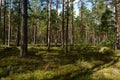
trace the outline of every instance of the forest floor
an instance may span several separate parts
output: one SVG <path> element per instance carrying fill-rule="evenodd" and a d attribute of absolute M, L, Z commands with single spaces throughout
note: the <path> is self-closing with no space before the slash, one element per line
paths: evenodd
<path fill-rule="evenodd" d="M 0 80 L 120 80 L 120 61 L 118 56 L 115 55 L 120 52 L 119 50 L 115 51 L 110 49 L 106 47 L 102 48 L 94 47 L 84 47 L 70 48 L 72 49 L 68 52 L 70 53 L 64 53 L 61 48 L 54 47 L 48 52 L 46 47 L 42 47 L 36 46 L 37 47 L 31 46 L 27 49 L 29 49 L 28 53 L 29 53 L 27 57 L 21 58 L 23 57 L 19 57 L 19 51 L 20 51 L 18 47 L 3 48 L 2 46 L 0 49 Z"/>

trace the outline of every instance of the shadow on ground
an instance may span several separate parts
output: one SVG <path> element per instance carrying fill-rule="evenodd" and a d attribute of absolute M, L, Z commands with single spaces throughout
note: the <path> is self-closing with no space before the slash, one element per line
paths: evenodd
<path fill-rule="evenodd" d="M 97 71 L 110 66 L 118 62 L 120 58 L 112 56 L 107 56 L 100 53 L 96 50 L 82 49 L 78 51 L 70 51 L 69 53 L 65 53 L 60 49 L 52 49 L 52 50 L 48 52 L 46 49 L 47 48 L 42 48 L 36 47 L 38 48 L 32 47 L 30 47 L 29 50 L 29 54 L 27 57 L 23 58 L 19 57 L 19 49 L 15 47 L 11 47 L 13 48 L 1 48 L 0 51 L 0 77 L 6 77 L 10 75 L 17 74 L 15 73 L 20 74 L 27 73 L 30 71 L 38 70 L 49 71 L 55 71 L 56 73 L 57 74 L 50 78 L 47 78 L 47 80 L 83 80 L 92 80 L 91 75 L 92 74 Z"/>

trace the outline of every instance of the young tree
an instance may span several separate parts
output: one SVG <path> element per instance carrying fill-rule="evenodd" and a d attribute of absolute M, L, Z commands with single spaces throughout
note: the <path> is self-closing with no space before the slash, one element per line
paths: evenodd
<path fill-rule="evenodd" d="M 22 15 L 21 28 L 21 45 L 20 56 L 26 56 L 28 52 L 27 51 L 27 8 L 28 0 L 22 0 Z"/>
<path fill-rule="evenodd" d="M 101 19 L 101 23 L 99 27 L 99 31 L 103 34 L 101 34 L 103 38 L 102 37 L 104 45 L 106 45 L 106 42 L 109 41 L 110 43 L 108 44 L 113 43 L 111 42 L 115 39 L 113 38 L 111 39 L 112 36 L 108 36 L 111 34 L 112 34 L 116 33 L 113 31 L 115 31 L 114 26 L 115 20 L 114 22 L 113 12 L 106 6 L 105 12 L 102 14 Z"/>

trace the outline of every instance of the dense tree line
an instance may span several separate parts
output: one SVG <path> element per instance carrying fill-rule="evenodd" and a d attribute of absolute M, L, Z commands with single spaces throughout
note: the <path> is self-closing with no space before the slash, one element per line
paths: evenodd
<path fill-rule="evenodd" d="M 101 0 L 79 0 L 77 3 L 76 0 L 26 0 L 0 0 L 0 35 L 1 44 L 8 45 L 8 47 L 12 45 L 16 45 L 17 46 L 21 45 L 21 48 L 20 55 L 23 56 L 27 55 L 27 45 L 30 44 L 34 44 L 47 45 L 49 51 L 51 46 L 62 47 L 65 52 L 69 52 L 69 46 L 84 45 L 101 45 L 113 47 L 113 45 L 116 49 L 119 47 L 120 35 L 120 31 L 119 27 L 120 23 L 119 24 L 120 10 L 120 1 L 118 0 L 107 0 L 109 1 Z M 75 13 L 76 9 L 79 9 L 79 14 L 77 17 Z M 85 3 L 89 3 L 91 8 L 89 10 L 87 4 Z M 77 5 L 78 8 L 75 7 L 76 3 Z"/>

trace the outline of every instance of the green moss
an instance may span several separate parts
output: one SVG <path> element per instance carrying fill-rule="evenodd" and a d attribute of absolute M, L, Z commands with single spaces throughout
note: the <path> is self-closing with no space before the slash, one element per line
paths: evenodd
<path fill-rule="evenodd" d="M 110 71 L 104 70 L 105 69 L 109 69 L 109 66 L 111 66 L 114 68 L 120 69 L 119 67 L 118 67 L 120 63 L 119 62 L 117 63 L 113 61 L 117 58 L 109 54 L 110 53 L 112 52 L 108 49 L 104 51 L 100 52 L 101 47 L 92 46 L 88 46 L 80 47 L 76 48 L 74 47 L 71 52 L 67 53 L 63 53 L 61 48 L 55 47 L 51 48 L 51 50 L 52 51 L 48 52 L 46 47 L 42 47 L 36 46 L 38 47 L 30 46 L 28 49 L 29 54 L 28 55 L 26 58 L 23 58 L 19 57 L 19 48 L 14 47 L 10 48 L 0 48 L 0 77 L 2 77 L 1 80 L 16 80 L 14 79 L 21 80 L 82 80 L 102 80 L 102 78 L 107 80 L 111 79 L 112 80 L 114 77 L 112 77 L 110 76 L 114 74 Z M 104 77 L 102 77 L 102 74 L 105 72 L 110 73 L 110 74 Z M 115 76 L 116 77 L 120 76 L 119 75 L 119 73 Z M 110 61 L 106 61 L 107 58 Z M 114 58 L 112 59 L 111 60 L 111 56 Z M 112 54 L 114 54 L 114 51 L 112 50 L 113 51 Z M 117 79 L 117 78 L 114 79 L 118 80 Z M 105 55 L 103 54 L 106 53 Z M 109 65 L 110 64 L 112 65 Z M 111 78 L 108 78 L 109 77 Z"/>
<path fill-rule="evenodd" d="M 105 68 L 101 70 L 94 73 L 93 75 L 93 79 L 98 80 L 120 80 L 120 76 L 119 78 L 120 74 L 120 70 L 116 68 Z"/>

